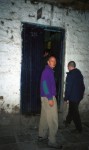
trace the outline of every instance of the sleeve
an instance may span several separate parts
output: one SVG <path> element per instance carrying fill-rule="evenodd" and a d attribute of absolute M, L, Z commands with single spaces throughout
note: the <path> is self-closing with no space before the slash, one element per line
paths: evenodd
<path fill-rule="evenodd" d="M 43 90 L 45 94 L 48 99 L 49 100 L 53 100 L 53 96 L 51 91 L 50 80 L 47 78 L 45 81 L 44 79 L 42 83 L 43 89 Z"/>
<path fill-rule="evenodd" d="M 85 87 L 83 75 L 82 76 L 82 80 L 81 84 L 82 83 L 81 87 L 82 93 L 81 91 L 82 95 L 82 99 L 83 98 L 85 90 Z"/>
<path fill-rule="evenodd" d="M 71 75 L 67 75 L 66 82 L 65 90 L 65 94 L 64 101 L 65 101 L 69 100 L 72 88 L 72 84 L 73 80 Z"/>

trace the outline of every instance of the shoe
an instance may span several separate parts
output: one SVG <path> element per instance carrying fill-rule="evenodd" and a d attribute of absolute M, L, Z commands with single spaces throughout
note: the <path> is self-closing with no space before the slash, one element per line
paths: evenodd
<path fill-rule="evenodd" d="M 64 120 L 63 123 L 65 126 L 66 127 L 70 126 L 68 125 L 70 124 L 65 121 L 67 120 Z"/>
<path fill-rule="evenodd" d="M 78 131 L 80 130 L 74 129 L 70 131 L 72 132 L 70 133 L 77 134 L 81 134 L 82 132 L 82 130 Z"/>
<path fill-rule="evenodd" d="M 51 148 L 62 149 L 63 147 L 63 146 L 57 143 L 52 143 L 48 142 L 48 147 Z"/>
<path fill-rule="evenodd" d="M 38 142 L 47 141 L 48 139 L 49 138 L 43 137 L 38 137 Z"/>

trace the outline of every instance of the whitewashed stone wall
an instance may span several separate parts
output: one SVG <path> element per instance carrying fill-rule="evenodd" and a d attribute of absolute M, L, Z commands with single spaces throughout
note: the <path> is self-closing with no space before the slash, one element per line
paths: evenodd
<path fill-rule="evenodd" d="M 64 9 L 60 9 L 56 7 L 53 8 L 53 12 L 51 12 L 51 6 L 46 4 L 41 3 L 32 5 L 29 0 L 25 3 L 25 0 L 0 0 L 0 111 L 13 112 L 17 112 L 19 111 L 20 103 L 20 89 L 21 67 L 21 57 L 22 43 L 21 34 L 22 28 L 21 24 L 22 22 L 35 23 L 44 25 L 48 25 L 60 27 L 64 28 L 66 32 L 65 33 L 65 58 L 64 75 L 65 77 L 65 73 L 67 70 L 67 65 L 68 61 L 72 60 L 76 61 L 77 65 L 77 66 L 82 72 L 84 76 L 85 80 L 86 89 L 84 99 L 81 103 L 81 110 L 84 111 L 88 109 L 89 111 L 89 13 L 83 13 L 71 10 L 71 9 L 68 10 Z M 37 17 L 37 10 L 41 7 L 43 7 L 43 11 L 42 18 L 38 20 L 36 19 Z"/>

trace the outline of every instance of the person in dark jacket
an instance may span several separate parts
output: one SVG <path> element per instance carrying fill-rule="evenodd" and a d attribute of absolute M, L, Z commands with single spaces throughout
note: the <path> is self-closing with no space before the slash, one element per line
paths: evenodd
<path fill-rule="evenodd" d="M 78 107 L 80 102 L 83 98 L 85 88 L 84 83 L 83 76 L 79 69 L 76 68 L 76 63 L 74 61 L 70 61 L 68 64 L 68 68 L 69 72 L 67 74 L 66 80 L 65 95 L 64 101 L 69 101 L 69 106 L 68 115 L 67 115 L 65 124 L 67 125 L 71 123 L 72 119 L 74 123 L 77 130 L 75 131 L 78 131 L 80 134 L 82 131 L 82 126 L 80 117 Z"/>

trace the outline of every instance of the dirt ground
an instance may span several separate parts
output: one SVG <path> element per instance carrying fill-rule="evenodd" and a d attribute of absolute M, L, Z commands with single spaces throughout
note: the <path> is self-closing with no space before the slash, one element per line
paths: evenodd
<path fill-rule="evenodd" d="M 1 112 L 0 117 L 0 150 L 50 150 L 54 148 L 49 148 L 47 144 L 47 141 L 43 142 L 38 142 L 37 137 L 38 139 L 38 132 L 39 120 L 40 116 L 39 115 L 31 116 L 23 116 L 19 114 L 2 114 Z M 62 143 L 63 145 L 63 149 L 61 150 L 89 150 L 89 112 L 88 112 L 81 114 L 81 116 L 83 127 L 83 133 L 81 134 L 72 133 L 71 130 L 73 130 L 75 127 L 73 123 L 68 127 L 66 129 L 65 127 L 62 119 L 60 119 L 59 120 L 59 128 L 57 136 L 57 142 Z M 59 118 L 62 118 L 61 117 L 61 114 L 59 114 Z"/>

